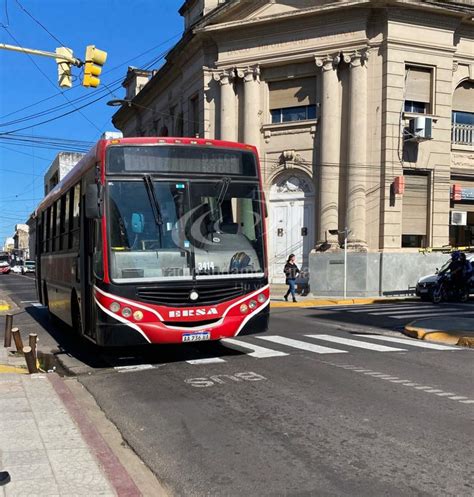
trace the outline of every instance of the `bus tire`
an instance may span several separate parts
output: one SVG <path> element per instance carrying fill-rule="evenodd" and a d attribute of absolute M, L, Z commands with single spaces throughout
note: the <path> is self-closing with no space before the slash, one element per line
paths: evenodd
<path fill-rule="evenodd" d="M 82 319 L 80 311 L 80 308 L 77 296 L 74 292 L 71 298 L 71 317 L 72 327 L 75 335 L 82 336 Z"/>

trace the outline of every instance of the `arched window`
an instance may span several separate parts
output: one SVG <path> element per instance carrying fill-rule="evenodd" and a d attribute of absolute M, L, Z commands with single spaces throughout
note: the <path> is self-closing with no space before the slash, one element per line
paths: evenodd
<path fill-rule="evenodd" d="M 473 146 L 474 142 L 474 82 L 470 81 L 465 81 L 458 86 L 453 94 L 452 113 L 452 141 L 454 144 L 467 145 Z"/>

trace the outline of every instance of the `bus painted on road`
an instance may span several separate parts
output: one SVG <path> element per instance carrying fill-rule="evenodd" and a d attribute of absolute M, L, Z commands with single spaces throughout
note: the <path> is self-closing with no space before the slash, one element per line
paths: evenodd
<path fill-rule="evenodd" d="M 37 287 L 40 301 L 51 313 L 70 325 L 76 332 L 103 346 L 121 346 L 155 343 L 177 343 L 219 339 L 267 330 L 269 315 L 269 293 L 265 229 L 265 208 L 258 157 L 255 147 L 236 143 L 204 139 L 147 137 L 101 140 L 45 198 L 35 212 L 37 227 Z"/>

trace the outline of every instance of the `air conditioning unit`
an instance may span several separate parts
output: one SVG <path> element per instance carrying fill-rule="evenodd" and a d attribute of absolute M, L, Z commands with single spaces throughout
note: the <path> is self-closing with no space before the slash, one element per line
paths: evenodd
<path fill-rule="evenodd" d="M 408 127 L 409 135 L 406 141 L 413 141 L 418 142 L 432 139 L 432 118 L 421 116 L 409 119 L 409 129 Z"/>
<path fill-rule="evenodd" d="M 451 225 L 458 226 L 466 226 L 467 224 L 467 212 L 463 211 L 451 211 Z"/>

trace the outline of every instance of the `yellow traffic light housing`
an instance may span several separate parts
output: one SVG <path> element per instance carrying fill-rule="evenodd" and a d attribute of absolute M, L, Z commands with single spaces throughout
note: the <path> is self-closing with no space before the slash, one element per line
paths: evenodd
<path fill-rule="evenodd" d="M 60 87 L 72 88 L 72 76 L 71 69 L 72 63 L 69 61 L 61 57 L 55 59 L 58 67 L 58 83 Z M 64 47 L 56 48 L 55 53 L 58 55 L 73 59 L 73 52 L 71 49 Z"/>
<path fill-rule="evenodd" d="M 107 52 L 97 49 L 94 45 L 90 45 L 86 47 L 86 52 L 84 68 L 83 86 L 88 87 L 98 87 L 100 83 L 99 75 L 100 75 L 102 71 L 102 67 L 105 63 L 107 58 Z"/>

